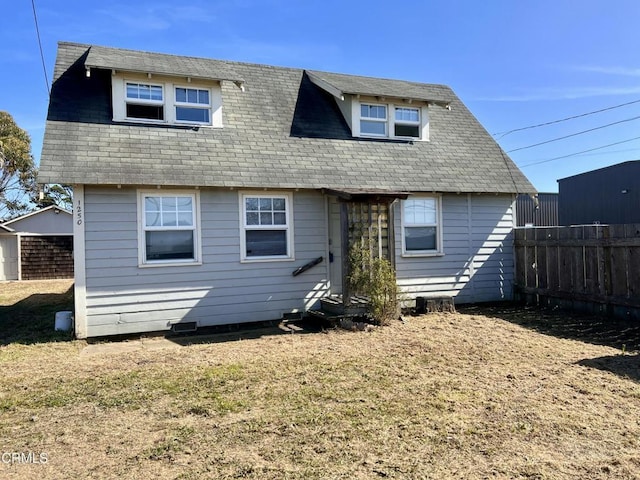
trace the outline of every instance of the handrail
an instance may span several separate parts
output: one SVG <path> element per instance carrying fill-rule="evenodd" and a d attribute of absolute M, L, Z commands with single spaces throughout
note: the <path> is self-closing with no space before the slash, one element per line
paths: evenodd
<path fill-rule="evenodd" d="M 298 268 L 292 272 L 292 276 L 296 276 L 308 270 L 314 266 L 317 265 L 323 261 L 323 257 L 321 256 L 317 258 Z"/>

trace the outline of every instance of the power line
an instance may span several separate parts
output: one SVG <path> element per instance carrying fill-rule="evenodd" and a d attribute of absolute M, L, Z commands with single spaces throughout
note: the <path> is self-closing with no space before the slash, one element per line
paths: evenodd
<path fill-rule="evenodd" d="M 636 100 L 634 101 L 628 102 L 597 110 L 560 119 L 538 124 L 514 129 L 507 131 L 499 132 L 492 134 L 492 136 L 501 135 L 498 139 L 502 138 L 507 135 L 517 132 L 527 130 L 559 123 L 583 117 L 590 115 L 607 111 L 626 106 L 637 103 L 640 103 L 640 100 Z"/>
<path fill-rule="evenodd" d="M 518 148 L 510 150 L 506 153 L 510 153 L 531 148 L 565 139 L 580 135 L 611 126 L 639 119 L 639 116 L 634 117 L 615 122 L 600 126 L 568 135 L 541 142 Z"/>
<path fill-rule="evenodd" d="M 50 97 L 50 90 L 49 83 L 43 51 L 40 33 L 38 23 L 36 9 L 35 4 L 35 0 L 31 0 L 33 12 L 35 26 L 39 48 L 42 64 L 46 86 L 47 92 Z"/>
<path fill-rule="evenodd" d="M 629 139 L 605 145 L 581 151 L 570 154 L 565 155 L 552 158 L 540 161 L 534 162 L 520 166 L 522 168 L 540 164 L 549 162 L 570 157 L 586 153 L 605 148 L 630 142 L 635 140 L 639 140 L 640 136 Z"/>

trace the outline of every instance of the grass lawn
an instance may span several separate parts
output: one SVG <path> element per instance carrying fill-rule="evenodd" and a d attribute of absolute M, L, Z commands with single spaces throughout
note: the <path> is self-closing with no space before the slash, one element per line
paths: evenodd
<path fill-rule="evenodd" d="M 460 309 L 457 314 L 434 314 L 416 317 L 365 333 L 341 331 L 284 333 L 276 328 L 173 341 L 155 338 L 99 345 L 42 334 L 20 343 L 20 335 L 5 332 L 15 326 L 19 307 L 22 320 L 53 325 L 43 288 L 21 299 L 6 292 L 15 283 L 0 285 L 0 369 L 0 452 L 46 453 L 46 463 L 29 464 L 0 462 L 0 479 L 62 478 L 361 479 L 384 478 L 411 479 L 640 479 L 640 362 L 637 327 L 630 326 L 623 332 L 612 322 L 505 306 Z M 48 300 L 70 301 L 69 293 L 59 285 Z"/>

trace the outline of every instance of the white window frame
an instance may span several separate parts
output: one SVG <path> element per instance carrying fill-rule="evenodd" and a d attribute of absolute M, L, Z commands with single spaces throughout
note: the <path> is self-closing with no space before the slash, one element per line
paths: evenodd
<path fill-rule="evenodd" d="M 436 212 L 436 223 L 407 223 L 405 216 L 405 200 L 400 201 L 401 217 L 401 230 L 402 252 L 402 257 L 425 257 L 444 256 L 443 239 L 442 214 L 442 199 L 441 195 L 416 195 L 410 197 L 406 200 L 414 200 L 431 199 L 435 200 Z M 406 250 L 406 238 L 405 227 L 436 227 L 436 248 L 425 250 Z"/>
<path fill-rule="evenodd" d="M 351 112 L 351 118 L 348 122 L 352 129 L 352 136 L 360 138 L 382 138 L 395 139 L 409 141 L 429 141 L 429 119 L 428 106 L 426 102 L 383 102 L 373 97 L 369 97 L 350 96 Z M 417 109 L 419 116 L 419 122 L 399 121 L 395 121 L 395 108 Z M 387 111 L 386 119 L 378 119 L 362 116 L 361 106 L 365 105 L 370 106 L 385 106 Z M 385 135 L 366 133 L 362 132 L 361 125 L 362 120 L 385 122 Z M 402 125 L 418 125 L 419 133 L 419 137 L 405 136 L 395 136 L 395 127 L 396 123 Z"/>
<path fill-rule="evenodd" d="M 138 262 L 140 267 L 180 266 L 191 265 L 202 265 L 201 240 L 200 196 L 199 191 L 183 190 L 168 190 L 164 191 L 152 190 L 138 190 Z M 192 212 L 194 225 L 190 227 L 146 227 L 145 202 L 146 197 L 190 197 L 192 200 L 193 211 Z M 194 253 L 194 259 L 170 259 L 148 260 L 146 253 L 146 231 L 169 231 L 171 230 L 189 230 L 193 231 Z"/>
<path fill-rule="evenodd" d="M 261 191 L 239 191 L 240 237 L 240 261 L 243 263 L 262 262 L 277 261 L 291 261 L 295 260 L 294 247 L 293 205 L 293 196 L 291 192 Z M 247 217 L 246 212 L 246 198 L 284 198 L 285 202 L 285 211 L 286 225 L 248 225 L 246 221 Z M 287 255 L 257 256 L 248 256 L 246 250 L 246 232 L 252 230 L 281 230 L 286 231 L 287 251 Z"/>
<path fill-rule="evenodd" d="M 144 75 L 131 73 L 117 73 L 112 76 L 112 92 L 113 122 L 119 122 L 163 125 L 192 125 L 205 128 L 223 128 L 221 87 L 218 81 L 195 80 L 187 82 L 178 78 L 158 75 L 150 77 Z M 176 119 L 176 106 L 182 106 L 193 108 L 203 108 L 204 104 L 195 104 L 180 102 L 176 102 L 176 88 L 183 88 L 201 90 L 207 90 L 209 94 L 209 122 L 184 121 Z M 132 99 L 127 98 L 127 87 L 128 83 L 158 86 L 163 87 L 163 101 Z M 127 103 L 145 105 L 162 105 L 164 112 L 164 120 L 158 120 L 127 116 Z"/>
<path fill-rule="evenodd" d="M 421 121 L 422 115 L 421 108 L 404 105 L 393 105 L 393 114 L 390 120 L 390 134 L 393 134 L 393 138 L 403 138 L 417 140 L 421 139 L 422 134 L 421 130 L 422 120 Z M 396 119 L 396 109 L 416 110 L 418 114 L 418 121 L 400 120 Z M 395 135 L 395 129 L 396 125 L 402 125 L 407 126 L 418 127 L 418 136 L 407 136 Z"/>
<path fill-rule="evenodd" d="M 212 93 L 210 88 L 191 85 L 184 85 L 174 84 L 173 89 L 174 96 L 173 109 L 176 123 L 183 124 L 211 125 L 212 117 Z M 184 102 L 179 102 L 177 99 L 177 94 L 176 90 L 180 88 L 188 90 L 206 91 L 208 92 L 209 102 L 208 104 Z M 208 110 L 209 121 L 205 122 L 182 120 L 177 119 L 177 107 L 181 107 L 200 110 Z"/>
<path fill-rule="evenodd" d="M 360 133 L 364 136 L 369 137 L 384 138 L 388 137 L 390 133 L 389 128 L 389 105 L 380 103 L 362 102 L 359 109 L 359 121 L 360 131 L 362 132 L 362 122 L 364 121 L 383 124 L 384 125 L 385 133 L 383 134 L 369 133 Z M 385 108 L 385 118 L 381 119 L 376 117 L 366 117 L 362 116 L 362 106 L 371 107 L 381 107 Z"/>
<path fill-rule="evenodd" d="M 124 98 L 125 106 L 124 104 L 125 120 L 140 121 L 156 123 L 166 123 L 167 116 L 166 97 L 166 90 L 164 84 L 158 83 L 146 82 L 142 80 L 127 80 L 124 84 Z M 150 87 L 160 87 L 162 94 L 162 100 L 131 98 L 127 97 L 127 88 L 129 84 L 142 85 L 146 85 Z M 130 117 L 126 115 L 127 107 L 129 104 L 134 105 L 161 106 L 163 110 L 163 119 L 160 120 L 156 119 L 150 119 L 142 117 Z"/>

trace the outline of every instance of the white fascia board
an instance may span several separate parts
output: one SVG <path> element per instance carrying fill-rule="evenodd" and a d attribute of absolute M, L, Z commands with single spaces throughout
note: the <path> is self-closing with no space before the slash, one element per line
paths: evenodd
<path fill-rule="evenodd" d="M 26 218 L 40 214 L 52 209 L 56 209 L 67 214 L 72 215 L 70 211 L 55 205 L 50 205 L 50 206 L 28 213 L 16 218 L 10 220 L 0 225 L 1 227 L 9 229 L 8 225 L 9 225 L 20 220 L 26 219 Z M 10 231 L 14 231 L 12 228 Z"/>
<path fill-rule="evenodd" d="M 340 100 L 344 100 L 344 92 L 339 89 L 331 84 L 309 72 L 306 72 L 311 82 Z"/>

